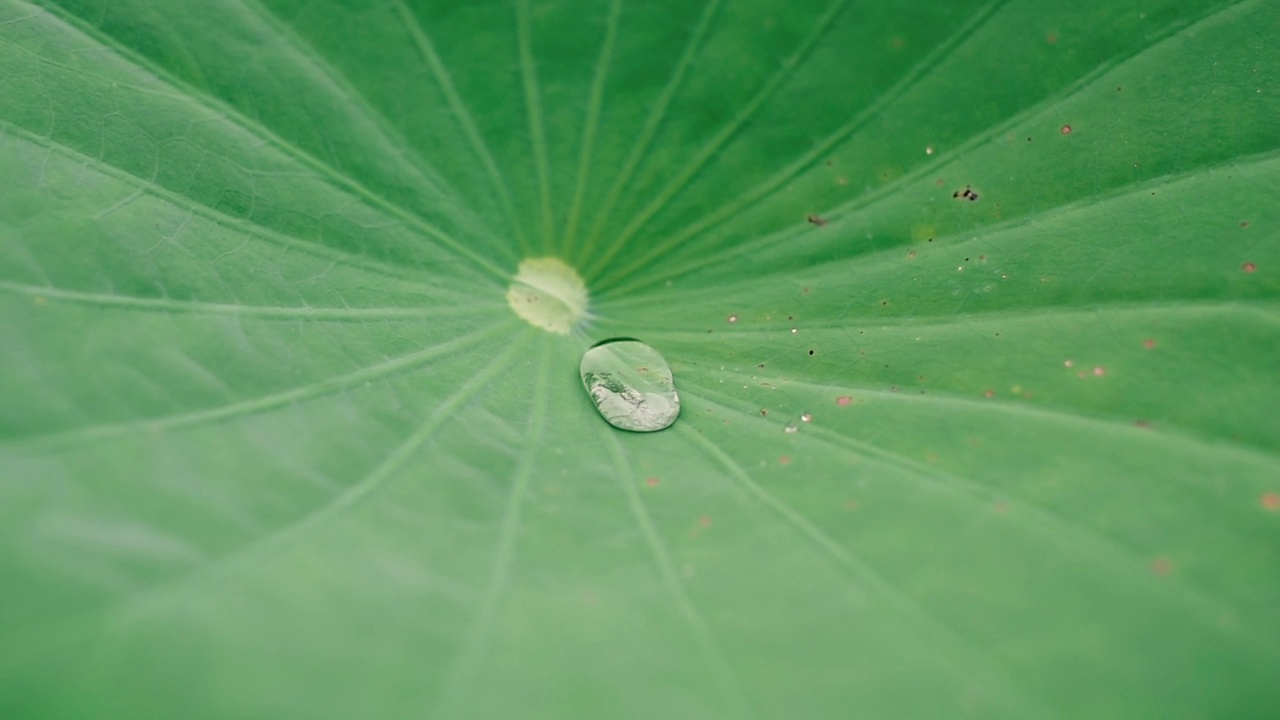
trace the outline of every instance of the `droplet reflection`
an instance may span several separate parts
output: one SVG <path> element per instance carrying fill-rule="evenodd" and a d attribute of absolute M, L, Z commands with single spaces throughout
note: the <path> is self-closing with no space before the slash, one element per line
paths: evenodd
<path fill-rule="evenodd" d="M 595 346 L 585 353 L 580 364 L 581 379 L 590 398 L 606 421 L 620 429 L 638 432 L 651 432 L 665 429 L 674 423 L 680 412 L 679 398 L 675 390 L 670 367 L 658 352 L 647 344 L 633 340 L 618 340 Z"/>

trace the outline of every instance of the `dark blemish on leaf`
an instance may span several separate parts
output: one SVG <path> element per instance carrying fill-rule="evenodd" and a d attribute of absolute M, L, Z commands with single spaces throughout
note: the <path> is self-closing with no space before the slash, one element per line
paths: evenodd
<path fill-rule="evenodd" d="M 1264 510 L 1271 512 L 1280 512 L 1280 493 L 1272 492 L 1265 492 L 1260 495 L 1259 500 L 1260 504 Z"/>
<path fill-rule="evenodd" d="M 1068 124 L 1063 125 L 1060 131 L 1062 135 L 1068 135 L 1072 133 L 1072 127 Z"/>
<path fill-rule="evenodd" d="M 944 181 L 945 182 L 943 178 L 937 178 L 935 181 L 935 185 L 940 187 L 944 185 Z"/>
<path fill-rule="evenodd" d="M 760 415 L 763 416 L 767 416 L 768 414 L 767 408 L 766 410 L 762 408 L 760 411 Z"/>
<path fill-rule="evenodd" d="M 760 363 L 756 366 L 759 368 L 765 368 L 766 366 L 766 364 L 764 363 Z"/>
<path fill-rule="evenodd" d="M 1170 575 L 1173 570 L 1173 565 L 1171 560 L 1163 555 L 1155 559 L 1151 564 L 1150 569 L 1153 574 L 1163 577 Z"/>
<path fill-rule="evenodd" d="M 1151 424 L 1148 420 L 1140 419 L 1135 422 L 1135 426 L 1141 429 L 1150 429 Z"/>
<path fill-rule="evenodd" d="M 807 353 L 811 356 L 815 355 L 815 350 L 811 349 Z"/>
<path fill-rule="evenodd" d="M 1256 271 L 1256 264 L 1252 262 L 1245 262 L 1241 267 L 1242 271 L 1246 273 L 1252 273 Z"/>
<path fill-rule="evenodd" d="M 833 166 L 834 162 L 833 159 L 827 159 L 824 163 L 828 166 Z"/>
<path fill-rule="evenodd" d="M 895 393 L 899 392 L 899 387 L 895 385 L 890 387 L 890 391 L 891 393 Z"/>
<path fill-rule="evenodd" d="M 914 250 L 910 250 L 907 254 L 907 258 L 909 259 L 913 259 L 917 257 L 917 252 Z"/>
<path fill-rule="evenodd" d="M 1248 221 L 1241 221 L 1238 225 L 1242 228 L 1248 228 L 1250 224 Z"/>
<path fill-rule="evenodd" d="M 1116 90 L 1118 91 L 1116 92 L 1122 92 L 1123 89 L 1122 86 L 1117 86 Z"/>
<path fill-rule="evenodd" d="M 966 188 L 954 192 L 952 196 L 953 198 L 967 200 L 972 202 L 979 200 L 979 195 L 969 186 L 964 187 Z"/>
<path fill-rule="evenodd" d="M 807 295 L 810 293 L 810 288 L 806 287 L 805 287 L 801 290 L 802 294 Z"/>
<path fill-rule="evenodd" d="M 1156 343 L 1154 339 L 1148 338 L 1143 341 L 1143 347 L 1148 350 L 1156 348 Z"/>
<path fill-rule="evenodd" d="M 816 214 L 810 214 L 805 218 L 809 223 L 819 227 L 823 227 L 827 225 L 829 221 L 826 219 Z"/>

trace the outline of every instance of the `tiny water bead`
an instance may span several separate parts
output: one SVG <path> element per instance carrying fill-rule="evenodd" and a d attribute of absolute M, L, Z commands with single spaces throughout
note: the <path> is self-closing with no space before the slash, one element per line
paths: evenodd
<path fill-rule="evenodd" d="M 581 378 L 588 395 L 605 420 L 620 429 L 637 432 L 651 432 L 665 429 L 674 423 L 680 412 L 679 399 L 674 387 L 672 371 L 661 355 L 652 347 L 636 340 L 622 339 L 603 343 L 590 348 L 583 356 L 580 365 Z"/>
<path fill-rule="evenodd" d="M 508 288 L 505 298 L 512 310 L 520 317 L 535 327 L 558 334 L 568 334 L 587 314 L 588 296 L 585 285 L 576 270 L 558 258 L 527 258 L 520 264 L 517 274 Z"/>

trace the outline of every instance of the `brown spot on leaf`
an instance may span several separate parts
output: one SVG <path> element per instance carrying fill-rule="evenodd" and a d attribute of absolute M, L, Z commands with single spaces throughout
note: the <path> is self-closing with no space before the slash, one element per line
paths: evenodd
<path fill-rule="evenodd" d="M 1271 512 L 1280 512 L 1280 493 L 1272 492 L 1265 492 L 1260 495 L 1259 501 L 1264 510 Z"/>

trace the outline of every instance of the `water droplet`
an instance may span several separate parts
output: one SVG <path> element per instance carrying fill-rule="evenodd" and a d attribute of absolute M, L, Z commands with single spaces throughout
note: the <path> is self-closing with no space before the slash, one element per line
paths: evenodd
<path fill-rule="evenodd" d="M 735 323 L 739 320 L 738 315 L 734 314 L 727 317 L 727 322 L 731 324 Z"/>
<path fill-rule="evenodd" d="M 665 429 L 675 422 L 680 410 L 679 399 L 674 387 L 671 368 L 654 348 L 636 340 L 618 340 L 595 346 L 585 353 L 580 364 L 581 377 L 588 394 L 605 420 L 617 428 L 639 432 L 650 432 Z"/>
<path fill-rule="evenodd" d="M 809 413 L 805 413 L 800 416 L 801 421 L 807 423 L 812 422 L 812 415 Z"/>
<path fill-rule="evenodd" d="M 789 434 L 792 434 L 798 432 L 798 427 L 794 423 L 790 423 L 785 426 L 784 431 Z"/>

